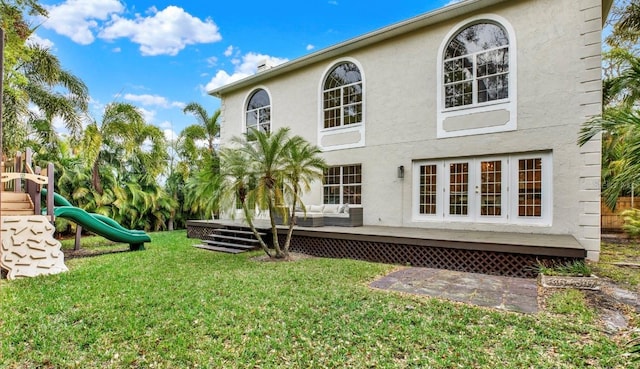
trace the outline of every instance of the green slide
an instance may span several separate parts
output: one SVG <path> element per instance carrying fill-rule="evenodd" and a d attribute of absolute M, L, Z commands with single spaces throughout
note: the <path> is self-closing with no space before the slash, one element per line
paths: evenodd
<path fill-rule="evenodd" d="M 54 193 L 54 202 L 55 206 L 54 211 L 55 216 L 71 220 L 89 231 L 115 242 L 129 243 L 131 250 L 143 250 L 145 242 L 151 242 L 150 237 L 143 231 L 126 229 L 112 219 L 99 214 L 91 214 L 80 208 L 72 206 L 70 202 L 59 194 Z M 47 195 L 44 189 L 42 194 Z"/>

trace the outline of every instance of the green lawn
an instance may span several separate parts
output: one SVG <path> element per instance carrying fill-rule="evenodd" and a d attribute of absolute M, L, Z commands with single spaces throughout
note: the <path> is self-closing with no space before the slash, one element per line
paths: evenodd
<path fill-rule="evenodd" d="M 218 254 L 190 247 L 197 241 L 186 238 L 184 231 L 152 234 L 146 250 L 67 260 L 70 272 L 52 276 L 0 282 L 0 368 L 330 368 L 341 367 L 364 368 L 626 368 L 624 348 L 606 336 L 595 324 L 582 316 L 541 313 L 534 315 L 501 312 L 438 300 L 370 289 L 367 283 L 391 270 L 393 266 L 356 261 L 313 258 L 284 263 L 257 262 L 250 259 L 260 253 L 233 255 Z"/>
<path fill-rule="evenodd" d="M 637 289 L 640 284 L 640 269 L 634 268 L 627 268 L 616 266 L 615 263 L 619 262 L 623 262 L 636 264 L 640 264 L 640 245 L 635 242 L 628 243 L 624 242 L 622 243 L 602 243 L 601 250 L 600 261 L 594 265 L 593 271 L 596 275 L 608 278 L 629 289 Z"/>

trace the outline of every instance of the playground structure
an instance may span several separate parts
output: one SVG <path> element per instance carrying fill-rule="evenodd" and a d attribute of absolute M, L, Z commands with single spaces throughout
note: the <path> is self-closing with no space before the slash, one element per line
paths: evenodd
<path fill-rule="evenodd" d="M 110 218 L 97 214 L 92 214 L 71 205 L 69 201 L 54 192 L 54 166 L 50 162 L 45 169 L 31 167 L 33 152 L 28 148 L 24 154 L 18 153 L 13 160 L 2 160 L 0 194 L 1 244 L 0 249 L 0 267 L 6 274 L 8 279 L 60 273 L 68 270 L 64 263 L 64 257 L 60 242 L 53 237 L 55 230 L 54 221 L 56 217 L 68 219 L 76 223 L 78 227 L 76 242 L 78 247 L 81 228 L 116 242 L 129 243 L 131 250 L 143 250 L 145 242 L 152 241 L 144 231 L 128 230 Z M 45 196 L 46 214 L 42 214 L 42 196 Z"/>
<path fill-rule="evenodd" d="M 8 279 L 58 273 L 68 270 L 64 263 L 64 255 L 61 250 L 61 244 L 53 236 L 55 228 L 52 224 L 54 220 L 53 207 L 47 205 L 47 215 L 41 215 L 41 199 L 40 188 L 45 185 L 53 192 L 53 165 L 49 164 L 44 170 L 31 167 L 32 155 L 31 150 L 27 150 L 23 155 L 19 152 L 13 160 L 3 160 L 1 169 L 0 204 L 1 229 L 0 266 L 7 274 Z M 53 204 L 53 197 L 47 196 L 46 204 Z"/>

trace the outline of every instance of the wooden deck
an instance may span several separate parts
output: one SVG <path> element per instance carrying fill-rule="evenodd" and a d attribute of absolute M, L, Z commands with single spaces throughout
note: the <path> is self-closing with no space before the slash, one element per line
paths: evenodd
<path fill-rule="evenodd" d="M 295 226 L 293 235 L 363 240 L 383 240 L 390 243 L 409 243 L 413 245 L 431 246 L 472 250 L 519 253 L 535 255 L 586 258 L 586 251 L 572 235 L 535 234 L 520 233 L 433 229 L 402 227 L 373 226 L 351 227 L 326 226 L 320 227 L 303 227 Z M 222 220 L 193 220 L 186 223 L 188 227 L 220 228 L 227 226 L 247 226 L 245 222 Z M 260 231 L 271 232 L 271 227 L 267 221 L 259 221 L 255 225 Z M 287 226 L 278 226 L 278 234 L 286 232 Z"/>
<path fill-rule="evenodd" d="M 321 227 L 303 227 L 295 226 L 292 241 L 291 250 L 318 256 L 341 258 L 350 258 L 380 262 L 458 270 L 525 277 L 530 277 L 536 274 L 534 270 L 539 262 L 553 263 L 586 258 L 586 251 L 573 236 L 500 232 L 470 231 L 378 226 L 346 227 L 327 226 Z M 244 225 L 238 221 L 213 220 L 215 221 L 187 221 L 188 236 L 194 238 L 202 238 L 213 229 L 222 227 Z M 271 232 L 269 222 L 256 222 L 256 227 L 264 232 Z M 278 226 L 278 234 L 284 234 L 288 230 L 285 226 Z"/>

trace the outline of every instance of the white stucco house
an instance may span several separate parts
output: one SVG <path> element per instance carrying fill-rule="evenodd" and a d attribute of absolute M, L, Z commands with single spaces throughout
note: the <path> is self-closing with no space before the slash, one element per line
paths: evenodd
<path fill-rule="evenodd" d="M 363 208 L 363 225 L 446 231 L 487 231 L 513 234 L 570 235 L 586 250 L 587 258 L 598 259 L 600 247 L 600 170 L 601 144 L 597 139 L 580 148 L 576 143 L 579 129 L 586 120 L 601 113 L 601 31 L 612 0 L 467 0 L 397 23 L 275 67 L 267 67 L 252 76 L 209 92 L 221 100 L 221 144 L 253 127 L 270 130 L 285 126 L 320 147 L 330 168 L 305 199 L 305 204 L 344 204 Z"/>

